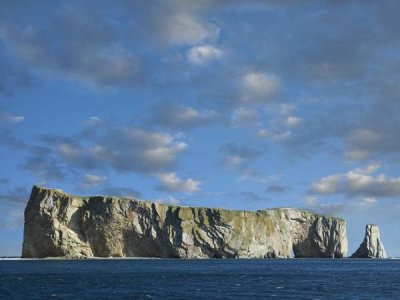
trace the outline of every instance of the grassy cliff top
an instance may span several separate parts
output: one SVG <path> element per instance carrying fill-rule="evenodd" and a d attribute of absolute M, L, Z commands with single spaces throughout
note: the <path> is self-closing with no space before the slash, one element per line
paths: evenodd
<path fill-rule="evenodd" d="M 247 210 L 237 210 L 222 208 L 207 207 L 195 206 L 189 206 L 179 205 L 160 203 L 149 201 L 140 200 L 135 198 L 122 197 L 107 195 L 85 196 L 75 195 L 67 193 L 60 189 L 43 187 L 34 185 L 32 189 L 32 195 L 35 191 L 36 193 L 47 192 L 52 192 L 64 197 L 87 200 L 98 198 L 107 199 L 113 199 L 119 201 L 135 201 L 148 204 L 155 204 L 161 206 L 176 208 L 189 208 L 202 209 L 206 210 L 207 209 L 218 210 L 224 212 L 230 212 L 259 213 L 263 213 L 269 211 L 284 212 L 288 210 L 295 210 L 306 214 L 313 215 L 320 217 L 342 221 L 345 219 L 320 214 L 308 211 L 303 209 L 287 207 L 269 208 L 264 209 L 255 211 Z"/>

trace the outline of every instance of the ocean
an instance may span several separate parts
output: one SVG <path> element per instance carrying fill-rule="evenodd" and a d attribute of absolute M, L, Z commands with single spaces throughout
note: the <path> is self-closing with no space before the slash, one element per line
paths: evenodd
<path fill-rule="evenodd" d="M 400 260 L 391 259 L 385 260 L 353 259 L 271 259 L 257 260 L 223 259 L 186 260 L 174 259 L 96 259 L 94 260 L 0 260 L 0 299 L 172 299 L 338 299 L 400 299 Z"/>

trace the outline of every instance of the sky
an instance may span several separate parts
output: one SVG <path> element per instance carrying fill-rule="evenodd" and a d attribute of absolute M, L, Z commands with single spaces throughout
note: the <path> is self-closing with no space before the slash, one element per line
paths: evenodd
<path fill-rule="evenodd" d="M 5 0 L 0 3 L 0 227 L 0 255 L 20 255 L 23 236 L 23 213 L 33 184 L 59 189 L 72 194 L 125 196 L 171 204 L 249 210 L 279 207 L 294 207 L 346 219 L 350 256 L 363 240 L 366 224 L 373 223 L 379 225 L 383 242 L 390 256 L 400 256 L 400 138 L 400 1 L 283 0 L 245 1 L 234 0 L 104 1 L 49 1 Z"/>

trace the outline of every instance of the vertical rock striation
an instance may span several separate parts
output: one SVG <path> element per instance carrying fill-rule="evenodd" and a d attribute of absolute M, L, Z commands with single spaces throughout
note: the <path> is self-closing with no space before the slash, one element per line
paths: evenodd
<path fill-rule="evenodd" d="M 351 256 L 351 258 L 387 258 L 387 255 L 381 240 L 380 238 L 380 234 L 378 226 L 371 224 L 366 225 L 366 230 L 364 239 L 357 250 Z"/>
<path fill-rule="evenodd" d="M 42 188 L 34 186 L 25 211 L 25 225 L 24 230 L 23 257 L 56 257 L 79 258 L 102 257 L 153 257 L 176 258 L 269 258 L 290 257 L 293 252 L 296 257 L 311 257 L 338 258 L 346 256 L 347 249 L 346 225 L 344 220 L 317 215 L 302 210 L 288 208 L 261 210 L 256 212 L 166 205 L 123 198 L 97 196 L 93 197 L 80 197 L 66 194 L 59 190 Z"/>

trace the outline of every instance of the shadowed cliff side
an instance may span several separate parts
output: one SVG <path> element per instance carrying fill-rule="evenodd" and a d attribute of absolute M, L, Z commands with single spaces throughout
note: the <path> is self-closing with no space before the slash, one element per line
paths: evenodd
<path fill-rule="evenodd" d="M 24 230 L 23 257 L 57 257 L 78 258 L 101 257 L 153 257 L 176 258 L 285 258 L 291 256 L 292 251 L 296 257 L 309 257 L 340 258 L 346 256 L 347 250 L 346 223 L 341 219 L 317 215 L 302 210 L 287 208 L 261 210 L 256 212 L 194 207 L 175 206 L 107 196 L 81 197 L 67 194 L 59 190 L 42 188 L 34 186 L 25 211 L 25 225 Z"/>

